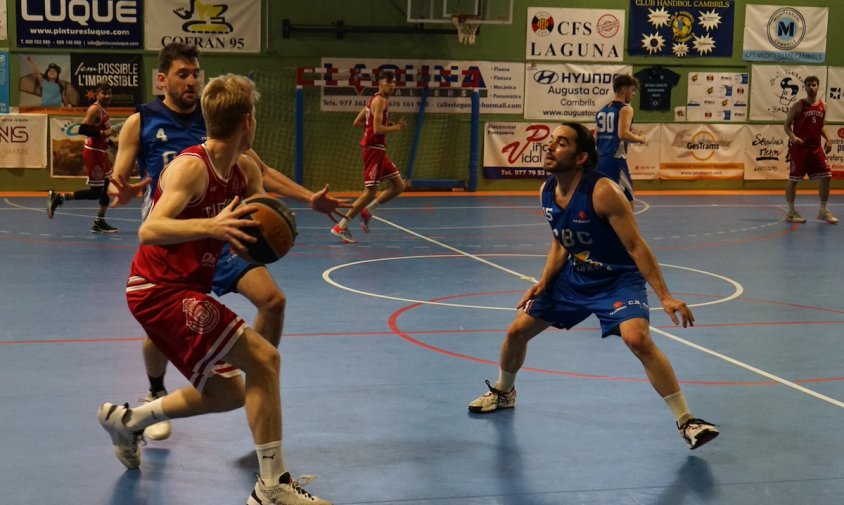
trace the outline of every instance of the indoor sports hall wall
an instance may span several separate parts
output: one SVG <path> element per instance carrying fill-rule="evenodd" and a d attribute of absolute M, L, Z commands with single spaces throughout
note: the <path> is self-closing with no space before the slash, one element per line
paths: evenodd
<path fill-rule="evenodd" d="M 474 45 L 461 45 L 451 24 L 426 25 L 427 29 L 447 29 L 447 34 L 415 33 L 406 21 L 406 0 L 371 0 L 350 2 L 346 0 L 267 0 L 262 5 L 265 32 L 261 54 L 205 54 L 201 62 L 208 78 L 223 72 L 252 73 L 263 95 L 258 109 L 259 129 L 256 148 L 269 163 L 292 177 L 294 136 L 293 107 L 296 67 L 317 67 L 323 58 L 381 60 L 430 60 L 527 62 L 525 51 L 527 12 L 529 7 L 630 9 L 631 0 L 568 0 L 564 2 L 543 0 L 515 0 L 512 25 L 482 25 Z M 672 110 L 656 112 L 642 111 L 634 98 L 635 123 L 674 123 L 673 107 L 686 104 L 686 78 L 690 72 L 750 72 L 751 63 L 741 60 L 745 6 L 751 4 L 830 7 L 825 66 L 844 66 L 844 54 L 836 48 L 844 46 L 844 9 L 837 2 L 797 0 L 790 2 L 771 0 L 755 2 L 736 1 L 732 56 L 721 58 L 623 57 L 622 65 L 631 65 L 634 71 L 660 64 L 682 76 L 671 97 Z M 359 129 L 351 127 L 354 112 L 321 112 L 319 89 L 312 89 L 305 92 L 305 185 L 313 188 L 330 181 L 334 190 L 356 191 L 360 188 Z M 427 178 L 465 178 L 468 162 L 468 114 L 427 114 L 414 175 Z M 0 169 L 0 190 L 37 191 L 49 188 L 70 189 L 84 184 L 84 179 L 52 179 L 48 169 Z M 676 181 L 637 181 L 638 189 L 782 188 L 782 181 Z M 18 94 L 18 53 L 62 52 L 58 50 L 16 49 L 14 19 L 18 0 L 7 0 L 9 40 L 0 42 L 11 53 L 10 84 L 13 106 Z M 537 179 L 503 180 L 480 177 L 478 190 L 536 189 Z M 410 131 L 389 137 L 391 156 L 401 167 L 410 152 Z M 147 82 L 146 99 L 150 99 L 149 73 L 157 64 L 155 53 L 140 50 Z M 482 113 L 480 123 L 525 121 L 521 116 Z M 340 19 L 348 30 L 340 40 L 333 30 Z M 282 25 L 286 18 L 291 26 L 289 38 L 283 38 Z M 415 124 L 416 114 L 401 114 L 411 124 Z M 660 0 L 639 0 L 643 4 Z M 832 183 L 841 188 L 841 180 Z"/>

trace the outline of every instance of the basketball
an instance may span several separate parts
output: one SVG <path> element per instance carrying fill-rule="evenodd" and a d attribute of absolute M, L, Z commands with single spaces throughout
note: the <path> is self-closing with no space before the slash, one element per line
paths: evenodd
<path fill-rule="evenodd" d="M 238 251 L 239 254 L 249 261 L 259 264 L 267 264 L 275 262 L 285 256 L 293 246 L 297 235 L 297 231 L 294 213 L 280 200 L 269 197 L 255 197 L 244 201 L 243 203 L 258 208 L 254 213 L 244 215 L 241 219 L 252 219 L 259 222 L 259 226 L 242 228 L 242 230 L 257 239 L 254 243 L 245 243 L 246 251 Z"/>

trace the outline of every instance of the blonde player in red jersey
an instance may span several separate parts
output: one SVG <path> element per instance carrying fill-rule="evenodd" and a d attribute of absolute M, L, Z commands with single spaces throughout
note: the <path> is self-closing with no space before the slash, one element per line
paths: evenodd
<path fill-rule="evenodd" d="M 360 213 L 361 219 L 361 228 L 369 234 L 369 224 L 374 210 L 402 193 L 405 188 L 405 184 L 398 170 L 386 153 L 386 134 L 404 130 L 407 122 L 401 118 L 396 124 L 390 121 L 388 115 L 388 101 L 395 87 L 395 72 L 388 70 L 379 72 L 378 78 L 379 90 L 359 113 L 354 121 L 354 126 L 364 127 L 364 134 L 360 143 L 364 162 L 364 191 L 353 204 L 346 217 L 329 230 L 333 235 L 339 238 L 345 243 L 356 243 L 348 229 L 349 222 Z M 389 187 L 377 195 L 377 187 L 383 181 L 388 182 Z"/>
<path fill-rule="evenodd" d="M 217 260 L 226 241 L 238 251 L 254 240 L 243 229 L 260 223 L 242 217 L 255 209 L 247 205 L 238 205 L 242 198 L 264 193 L 261 172 L 255 161 L 244 154 L 250 149 L 256 132 L 255 103 L 259 97 L 253 82 L 242 76 L 228 74 L 212 79 L 202 92 L 201 104 L 208 137 L 204 143 L 186 149 L 162 170 L 150 213 L 138 231 L 140 246 L 132 263 L 125 293 L 130 310 L 155 345 L 192 384 L 138 406 L 103 403 L 97 419 L 110 436 L 116 457 L 129 469 L 139 468 L 142 459 L 139 445 L 145 428 L 163 420 L 234 410 L 244 405 L 259 464 L 257 483 L 246 501 L 247 505 L 331 505 L 306 491 L 286 471 L 283 458 L 279 352 L 267 339 L 248 326 L 243 319 L 210 294 Z M 245 371 L 245 381 L 239 370 Z"/>
<path fill-rule="evenodd" d="M 789 150 L 790 159 L 789 178 L 785 190 L 788 211 L 785 220 L 794 223 L 805 223 L 806 219 L 795 209 L 796 185 L 807 176 L 811 179 L 817 179 L 820 204 L 817 219 L 836 225 L 839 221 L 827 208 L 830 191 L 831 172 L 825 155 L 831 151 L 830 139 L 824 125 L 826 109 L 824 102 L 818 98 L 819 80 L 817 76 L 809 76 L 804 79 L 804 87 L 807 97 L 796 102 L 790 109 L 784 124 L 785 131 L 790 139 Z M 821 137 L 825 142 L 821 147 Z"/>

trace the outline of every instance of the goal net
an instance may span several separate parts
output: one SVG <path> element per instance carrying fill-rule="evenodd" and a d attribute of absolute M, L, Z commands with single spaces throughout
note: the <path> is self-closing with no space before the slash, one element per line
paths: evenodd
<path fill-rule="evenodd" d="M 350 82 L 335 74 L 324 80 L 318 69 L 261 68 L 251 74 L 262 97 L 256 107 L 258 126 L 254 147 L 266 162 L 308 188 L 315 189 L 329 183 L 334 191 L 361 191 L 363 181 L 359 143 L 364 130 L 353 126 L 354 119 L 362 106 L 377 90 L 377 85 L 368 74 L 362 73 Z M 477 145 L 477 114 L 472 114 L 472 107 L 477 108 L 477 97 L 467 100 L 466 110 L 456 113 L 431 112 L 420 106 L 422 95 L 441 95 L 448 92 L 465 94 L 471 98 L 472 89 L 463 88 L 426 90 L 418 87 L 410 88 L 405 81 L 397 78 L 397 86 L 390 100 L 390 119 L 395 122 L 403 118 L 408 125 L 405 130 L 387 135 L 388 155 L 414 189 L 471 187 L 471 144 Z M 415 103 L 411 109 L 398 107 L 402 103 Z"/>

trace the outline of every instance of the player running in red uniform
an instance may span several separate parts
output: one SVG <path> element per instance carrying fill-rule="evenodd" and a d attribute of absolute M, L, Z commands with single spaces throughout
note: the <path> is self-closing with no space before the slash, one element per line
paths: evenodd
<path fill-rule="evenodd" d="M 361 216 L 361 228 L 368 233 L 370 221 L 374 210 L 397 196 L 405 190 L 405 184 L 398 170 L 386 153 L 386 134 L 406 129 L 406 121 L 402 118 L 395 124 L 388 119 L 388 101 L 395 87 L 395 72 L 386 69 L 378 74 L 379 90 L 355 118 L 354 126 L 364 127 L 364 133 L 360 143 L 364 162 L 364 191 L 353 204 L 347 216 L 331 229 L 331 233 L 346 243 L 356 242 L 348 230 L 348 224 L 357 214 Z M 383 181 L 389 182 L 389 187 L 377 195 L 378 184 Z"/>

